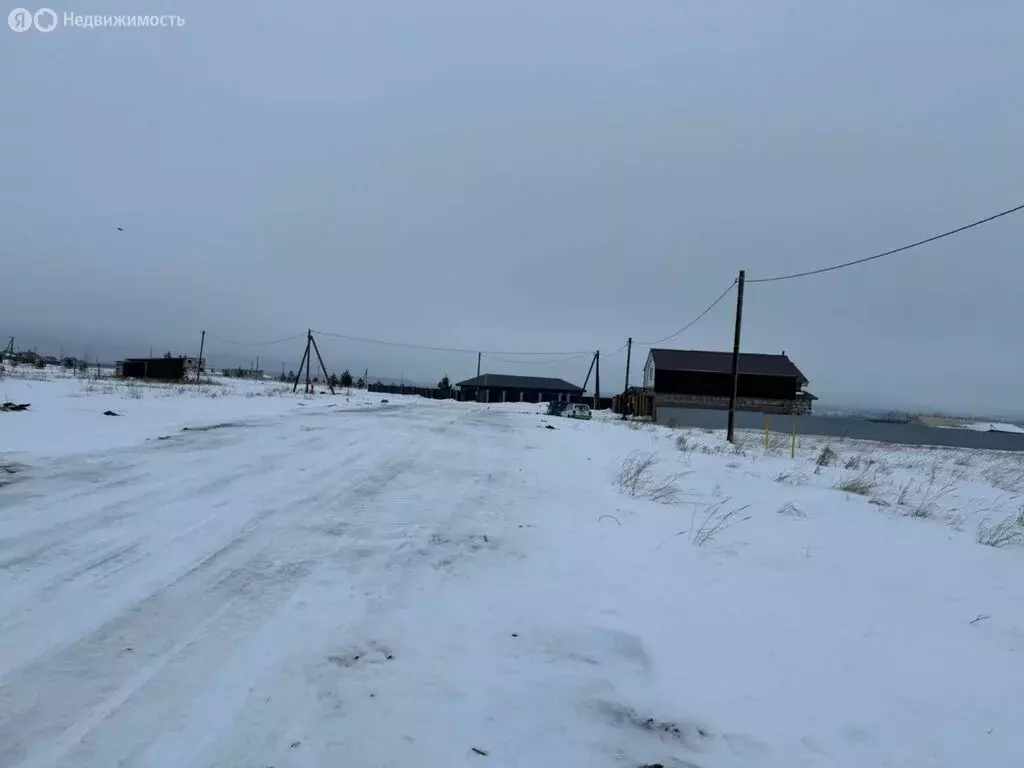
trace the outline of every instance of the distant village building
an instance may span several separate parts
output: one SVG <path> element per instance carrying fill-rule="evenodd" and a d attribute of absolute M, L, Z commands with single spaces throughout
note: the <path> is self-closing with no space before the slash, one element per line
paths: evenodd
<path fill-rule="evenodd" d="M 657 418 L 657 408 L 728 409 L 733 387 L 732 352 L 661 349 L 650 349 L 644 368 L 642 396 L 648 400 L 646 407 L 636 407 Z M 809 414 L 816 397 L 803 389 L 809 382 L 797 366 L 785 355 L 740 353 L 739 360 L 736 409 L 764 413 Z"/>
<path fill-rule="evenodd" d="M 121 378 L 131 378 L 167 381 L 179 381 L 187 379 L 195 379 L 202 368 L 205 361 L 194 358 L 184 357 L 165 357 L 154 358 L 129 358 L 117 362 L 117 376 Z"/>
<path fill-rule="evenodd" d="M 578 401 L 584 392 L 582 388 L 561 379 L 554 378 L 500 374 L 484 374 L 455 384 L 461 400 L 475 400 L 479 402 L 529 402 L 533 403 L 557 401 Z"/>

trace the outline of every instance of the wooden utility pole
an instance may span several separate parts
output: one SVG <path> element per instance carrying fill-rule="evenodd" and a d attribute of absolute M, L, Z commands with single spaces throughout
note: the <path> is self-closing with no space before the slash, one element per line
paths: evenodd
<path fill-rule="evenodd" d="M 332 395 L 336 394 L 326 370 L 326 368 L 314 337 L 312 335 L 311 331 L 309 331 L 309 339 L 315 352 L 316 352 L 325 380 L 330 390 Z M 308 361 L 307 363 L 307 380 L 308 378 Z"/>
<path fill-rule="evenodd" d="M 586 389 L 592 372 L 593 372 L 596 360 L 596 354 L 592 359 L 591 363 L 582 388 L 585 393 Z M 582 400 L 582 392 L 580 397 Z"/>
<path fill-rule="evenodd" d="M 600 352 L 599 350 L 595 352 L 595 384 L 594 407 L 595 411 L 599 409 L 600 401 Z"/>
<path fill-rule="evenodd" d="M 627 356 L 625 372 L 624 394 L 628 391 L 629 387 L 631 356 L 632 338 L 630 337 L 627 342 Z"/>
<path fill-rule="evenodd" d="M 739 366 L 741 338 L 742 316 L 745 275 L 745 270 L 740 270 L 738 277 L 737 304 L 736 311 L 732 368 L 732 384 L 729 405 L 727 428 L 727 439 L 730 443 L 734 443 L 735 414 L 738 394 Z"/>
<path fill-rule="evenodd" d="M 306 365 L 305 390 L 306 394 L 312 394 L 312 386 L 310 372 L 312 336 L 311 329 L 307 329 Z"/>
<path fill-rule="evenodd" d="M 308 391 L 308 381 L 309 379 L 307 362 L 310 355 L 311 339 L 311 335 L 308 334 L 305 348 L 293 385 L 293 393 L 297 391 L 297 386 L 302 374 L 303 366 L 307 364 L 307 393 Z"/>
<path fill-rule="evenodd" d="M 201 372 L 202 368 L 202 363 L 205 340 L 205 330 L 202 330 L 201 335 L 201 344 L 200 348 L 199 357 L 197 362 L 196 384 L 200 383 Z"/>
<path fill-rule="evenodd" d="M 626 419 L 629 408 L 627 404 L 629 400 L 628 392 L 629 386 L 631 359 L 632 338 L 630 336 L 627 341 L 627 356 L 625 370 L 625 380 L 621 406 L 621 411 L 622 419 Z"/>
<path fill-rule="evenodd" d="M 478 378 L 481 374 L 481 363 L 482 353 L 478 352 L 477 367 L 476 375 Z"/>

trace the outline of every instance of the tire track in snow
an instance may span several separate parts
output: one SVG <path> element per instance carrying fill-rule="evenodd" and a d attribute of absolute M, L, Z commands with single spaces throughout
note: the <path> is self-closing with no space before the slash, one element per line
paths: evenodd
<path fill-rule="evenodd" d="M 184 650 L 201 638 L 203 632 L 209 624 L 215 621 L 232 606 L 234 601 L 230 601 L 204 623 L 198 626 L 187 636 L 170 649 L 137 671 L 109 696 L 88 712 L 84 717 L 80 717 L 42 750 L 35 752 L 21 763 L 21 768 L 41 768 L 54 765 L 74 747 L 86 737 L 89 732 L 126 702 L 151 679 L 159 672 L 170 658 Z"/>
<path fill-rule="evenodd" d="M 500 542 L 479 533 L 493 523 L 492 507 L 485 503 L 513 474 L 494 479 L 488 471 L 495 469 L 486 453 L 510 438 L 504 412 L 482 417 L 471 412 L 446 421 L 442 432 L 458 442 L 429 441 L 410 477 L 423 478 L 425 486 L 447 489 L 444 497 L 428 496 L 429 515 L 410 510 L 402 488 L 391 488 L 366 510 L 376 517 L 359 517 L 364 524 L 346 532 L 368 551 L 345 570 L 341 562 L 330 563 L 302 586 L 301 598 L 311 609 L 295 612 L 290 622 L 298 639 L 292 651 L 253 683 L 233 712 L 221 713 L 221 732 L 204 749 L 188 752 L 188 761 L 197 765 L 287 765 L 300 758 L 305 765 L 349 764 L 354 758 L 353 746 L 368 735 L 365 709 L 355 721 L 350 706 L 367 700 L 377 684 L 389 681 L 401 688 L 401 667 L 390 662 L 342 665 L 330 660 L 338 654 L 362 657 L 381 643 L 415 643 L 414 639 L 393 633 L 405 611 L 418 601 L 432 599 L 421 591 L 423 583 L 440 584 L 471 558 L 480 564 L 501 562 L 493 555 Z M 383 722 L 392 714 L 401 714 L 401 703 L 376 700 L 373 719 Z M 170 745 L 189 748 L 190 741 L 169 735 L 157 755 L 179 754 Z M 436 419 L 422 431 L 438 435 Z M 298 757 L 290 747 L 299 740 L 303 753 Z M 332 736 L 318 743 L 309 736 L 317 734 Z M 378 755 L 389 750 L 384 744 L 375 749 Z M 349 589 L 339 592 L 336 585 L 348 583 Z"/>
<path fill-rule="evenodd" d="M 190 496 L 205 496 L 217 490 L 216 497 L 225 498 L 234 492 L 234 487 L 271 468 L 272 457 L 243 472 L 237 471 L 240 461 L 228 467 L 228 475 L 207 479 L 197 485 L 188 482 L 194 477 L 201 477 L 202 461 L 177 481 L 163 478 L 167 470 L 147 456 L 140 462 L 148 466 L 148 471 L 136 473 L 139 479 L 158 477 L 158 482 L 125 487 L 113 503 L 105 503 L 102 493 L 79 518 L 69 523 L 59 523 L 15 538 L 0 564 L 0 633 L 8 622 L 7 616 L 16 611 L 28 601 L 45 603 L 49 594 L 88 573 L 97 565 L 131 546 L 145 553 L 145 536 L 153 532 L 154 522 L 158 520 L 177 529 L 184 527 L 184 536 L 217 518 L 217 512 L 203 516 L 197 523 L 189 525 L 187 516 L 180 516 L 178 506 L 168 506 L 168 499 L 182 499 L 182 488 L 187 488 Z M 26 508 L 26 516 L 43 517 L 48 513 L 48 506 Z M 160 541 L 160 545 L 173 544 L 181 535 L 173 534 Z M 69 503 L 59 495 L 51 502 L 56 506 Z"/>
<path fill-rule="evenodd" d="M 295 506 L 309 503 L 309 497 L 295 498 L 287 489 L 283 494 L 266 498 L 258 492 L 252 496 L 253 506 L 234 515 L 205 511 L 198 522 L 179 536 L 173 519 L 164 536 L 147 543 L 147 559 L 157 563 L 158 570 L 152 574 L 151 589 L 158 589 L 199 572 L 230 566 L 236 550 L 254 546 L 253 537 L 268 521 Z M 0 674 L 29 660 L 46 648 L 46 644 L 22 642 L 22 638 L 31 637 L 31 616 L 43 614 L 43 623 L 53 626 L 57 619 L 69 624 L 65 609 L 69 596 L 88 592 L 89 584 L 82 584 L 69 577 L 83 569 L 78 565 L 70 574 L 66 574 L 55 583 L 27 583 L 21 586 L 21 601 L 11 606 L 9 594 L 4 597 L 5 614 L 0 625 Z M 98 610 L 107 605 L 116 612 L 125 602 L 131 602 L 148 594 L 132 581 L 122 581 L 91 604 Z M 158 517 L 158 504 L 144 491 L 140 494 L 141 520 Z M 206 552 L 196 559 L 196 536 L 204 533 L 210 540 L 199 545 Z M 46 621 L 45 610 L 50 607 L 50 620 Z M 173 508 L 180 511 L 181 503 L 175 502 Z M 329 466 L 323 471 L 332 472 L 335 467 Z"/>
<path fill-rule="evenodd" d="M 89 756 L 110 755 L 134 764 L 163 764 L 171 760 L 178 764 L 248 764 L 237 755 L 225 760 L 200 758 L 216 750 L 236 729 L 235 719 L 251 712 L 253 692 L 259 679 L 275 678 L 279 669 L 293 669 L 297 650 L 314 645 L 318 659 L 320 647 L 330 647 L 331 638 L 319 636 L 322 622 L 336 630 L 338 622 L 359 629 L 362 619 L 403 598 L 405 587 L 415 579 L 416 567 L 429 567 L 434 553 L 402 545 L 408 542 L 426 541 L 434 527 L 418 519 L 424 514 L 416 500 L 420 474 L 449 458 L 437 456 L 436 445 L 423 445 L 405 430 L 383 453 L 388 457 L 359 479 L 340 505 L 324 509 L 313 528 L 328 543 L 312 560 L 318 565 L 296 587 L 296 591 L 260 629 L 246 635 L 231 653 L 225 652 L 223 666 L 213 670 L 192 699 L 175 690 L 159 695 L 159 678 L 139 694 L 167 702 L 159 725 L 144 717 L 147 708 L 139 703 L 119 710 L 100 732 L 95 732 L 69 758 L 68 764 L 92 764 Z M 275 711 L 273 726 L 263 725 L 265 733 L 281 733 L 280 722 L 293 718 L 284 693 L 298 678 L 274 688 L 261 704 Z M 330 527 L 339 523 L 339 511 L 347 518 L 341 535 Z M 464 470 L 454 461 L 450 476 L 459 478 Z M 128 732 L 138 735 L 129 746 L 119 734 Z M 269 764 L 266 754 L 257 754 L 253 764 Z M 165 715 L 170 708 L 178 711 L 173 717 Z M 309 656 L 298 653 L 303 665 Z M 288 756 L 289 742 L 282 746 Z"/>
<path fill-rule="evenodd" d="M 3 529 L 7 536 L 0 540 L 0 622 L 4 606 L 15 602 L 26 586 L 30 595 L 37 579 L 48 579 L 51 587 L 76 577 L 78 570 L 88 570 L 97 550 L 108 553 L 119 551 L 131 525 L 144 532 L 152 529 L 152 517 L 167 508 L 168 497 L 182 498 L 182 489 L 211 503 L 230 499 L 235 487 L 273 470 L 280 457 L 274 453 L 261 453 L 254 459 L 245 452 L 237 454 L 223 473 L 210 477 L 208 456 L 194 455 L 190 448 L 209 439 L 209 432 L 199 431 L 183 433 L 189 443 L 169 453 L 181 463 L 169 466 L 163 443 L 150 443 L 144 449 L 131 448 L 132 464 L 116 458 L 129 452 L 122 448 L 102 459 L 84 455 L 59 464 L 52 479 L 39 469 L 37 487 L 46 489 L 29 498 L 34 503 L 13 508 Z M 359 442 L 359 436 L 338 447 L 345 451 Z M 276 421 L 295 420 L 293 416 L 280 418 Z M 175 513 L 176 528 L 181 525 Z"/>
<path fill-rule="evenodd" d="M 337 538 L 296 524 L 320 517 L 323 528 L 383 490 L 412 465 L 411 459 L 401 459 L 402 435 L 359 451 L 363 441 L 357 436 L 344 445 L 345 423 L 338 422 L 344 449 L 338 457 L 321 450 L 311 455 L 304 449 L 319 437 L 298 431 L 299 439 L 278 444 L 280 466 L 267 484 L 275 489 L 263 497 L 256 511 L 246 510 L 245 524 L 159 588 L 132 600 L 131 567 L 111 578 L 129 587 L 112 598 L 113 615 L 95 629 L 79 635 L 70 627 L 60 627 L 64 640 L 48 650 L 28 644 L 21 653 L 0 653 L 7 674 L 0 682 L 0 764 L 7 765 L 33 757 L 32 745 L 52 742 L 70 728 L 88 743 L 93 728 L 121 710 L 123 691 L 134 700 L 144 693 L 128 684 L 140 664 L 149 669 L 156 659 L 162 659 L 159 669 L 141 684 L 146 688 L 175 687 L 177 681 L 188 680 L 198 688 L 229 655 L 241 636 L 253 633 L 286 602 L 314 567 L 314 558 L 328 556 L 344 545 Z M 5 652 L 36 633 L 28 616 L 14 632 L 0 634 Z M 179 647 L 182 635 L 199 626 L 202 654 Z M 162 718 L 148 722 L 149 730 L 162 727 Z M 150 559 L 167 555 L 166 551 L 152 551 Z M 88 714 L 105 712 L 99 720 Z M 187 672 L 202 667 L 202 675 Z M 245 453 L 244 443 L 234 448 Z M 170 700 L 180 701 L 180 692 Z M 54 614 L 49 621 L 60 623 Z"/>
<path fill-rule="evenodd" d="M 226 582 L 255 596 L 279 587 L 280 579 L 264 577 L 271 561 L 285 564 L 286 571 L 297 565 L 303 570 L 299 578 L 289 579 L 287 597 L 271 605 L 265 598 L 259 605 L 259 613 L 254 613 L 253 606 L 239 605 L 238 610 L 218 621 L 205 638 L 201 655 L 170 660 L 165 671 L 136 696 L 153 700 L 162 712 L 159 720 L 139 718 L 139 711 L 150 714 L 153 708 L 139 705 L 119 710 L 101 734 L 90 733 L 79 749 L 69 756 L 68 765 L 90 764 L 89 755 L 117 752 L 120 759 L 147 764 L 161 764 L 161 760 L 190 764 L 189 756 L 210 738 L 211 726 L 230 717 L 229 700 L 247 695 L 252 681 L 264 666 L 273 664 L 280 653 L 287 652 L 280 639 L 295 631 L 288 609 L 295 604 L 295 594 L 311 580 L 321 579 L 313 571 L 315 563 L 351 557 L 351 543 L 323 533 L 300 546 L 292 546 L 289 551 L 306 553 L 307 559 L 299 563 L 287 556 L 289 548 L 271 547 L 252 566 L 250 573 L 231 573 Z M 346 490 L 341 509 L 352 509 L 352 502 L 366 502 L 385 492 L 413 463 L 407 459 L 393 456 Z M 345 580 L 332 580 L 331 590 L 345 596 Z M 184 696 L 178 681 L 192 683 Z M 252 584 L 254 573 L 267 584 Z M 329 509 L 325 509 L 321 519 L 333 519 Z M 124 732 L 134 734 L 127 745 Z M 127 746 L 132 752 L 125 758 L 123 751 Z M 228 625 L 218 634 L 218 625 Z"/>

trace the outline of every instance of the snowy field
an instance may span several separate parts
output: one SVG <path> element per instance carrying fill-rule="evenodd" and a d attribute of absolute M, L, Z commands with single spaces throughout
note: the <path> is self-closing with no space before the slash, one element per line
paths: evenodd
<path fill-rule="evenodd" d="M 1024 766 L 1024 513 L 1024 456 L 801 438 L 794 460 L 789 439 L 748 433 L 736 449 L 717 434 L 624 424 L 602 414 L 590 423 L 548 418 L 536 406 L 467 404 L 361 393 L 304 397 L 276 384 L 222 381 L 199 387 L 158 387 L 68 378 L 35 379 L 0 379 L 0 401 L 32 403 L 27 411 L 0 414 L 0 766 L 305 767 L 317 766 L 730 767 Z"/>

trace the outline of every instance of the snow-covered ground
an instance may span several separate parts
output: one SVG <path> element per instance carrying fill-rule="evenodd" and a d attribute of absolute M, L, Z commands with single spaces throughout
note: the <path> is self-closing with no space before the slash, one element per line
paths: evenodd
<path fill-rule="evenodd" d="M 1024 428 L 1015 424 L 1005 423 L 977 422 L 971 422 L 967 428 L 977 431 L 985 431 L 1008 432 L 1018 434 L 1024 434 Z"/>
<path fill-rule="evenodd" d="M 28 411 L 0 415 L 0 766 L 460 766 L 786 766 L 1020 766 L 1024 761 L 1018 728 L 1024 713 L 1024 550 L 1017 546 L 1024 464 L 1020 455 L 908 448 L 803 438 L 791 460 L 789 440 L 746 433 L 736 450 L 717 434 L 628 425 L 601 414 L 591 423 L 546 418 L 536 406 L 463 404 L 389 395 L 294 396 L 277 385 L 233 382 L 186 388 L 8 378 L 0 381 L 0 400 L 33 403 Z M 980 544 L 999 522 L 1006 547 Z"/>

